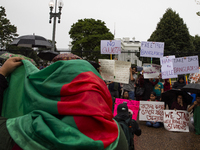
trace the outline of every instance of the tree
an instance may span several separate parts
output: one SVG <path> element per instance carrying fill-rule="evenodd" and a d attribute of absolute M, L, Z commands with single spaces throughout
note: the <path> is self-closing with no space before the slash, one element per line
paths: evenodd
<path fill-rule="evenodd" d="M 156 30 L 153 32 L 148 40 L 148 41 L 163 42 L 165 43 L 165 47 L 164 49 L 165 55 L 171 55 L 176 53 L 173 52 L 179 52 L 176 55 L 176 57 L 182 57 L 186 55 L 182 52 L 190 52 L 194 50 L 194 46 L 193 45 L 192 40 L 187 27 L 182 18 L 180 18 L 179 14 L 178 14 L 170 8 L 168 8 L 163 16 L 160 20 L 160 21 L 157 25 Z"/>
<path fill-rule="evenodd" d="M 18 34 L 16 34 L 17 30 L 17 29 L 13 24 L 12 26 L 10 22 L 6 17 L 5 8 L 1 6 L 0 7 L 0 48 L 3 48 L 7 43 L 11 42 L 14 38 L 18 36 Z"/>
<path fill-rule="evenodd" d="M 72 25 L 70 31 L 69 30 L 70 37 L 73 41 L 72 42 L 72 53 L 76 54 L 83 58 L 87 60 L 91 60 L 96 61 L 101 58 L 107 58 L 110 56 L 106 55 L 101 55 L 100 52 L 100 41 L 103 40 L 113 40 L 114 36 L 105 25 L 105 23 L 100 20 L 91 19 L 87 19 L 81 20 L 83 19 L 79 20 L 78 21 L 78 22 Z"/>

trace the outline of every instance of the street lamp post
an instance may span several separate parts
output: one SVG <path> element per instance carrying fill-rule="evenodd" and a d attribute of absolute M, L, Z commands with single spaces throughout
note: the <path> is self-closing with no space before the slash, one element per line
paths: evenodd
<path fill-rule="evenodd" d="M 51 23 L 51 19 L 53 18 L 53 28 L 52 39 L 53 49 L 52 47 L 51 51 L 55 51 L 55 37 L 56 23 L 56 19 L 58 16 L 58 23 L 60 23 L 61 15 L 61 10 L 64 4 L 63 4 L 62 0 L 59 0 L 58 5 L 59 11 L 58 13 L 56 12 L 57 8 L 57 0 L 56 0 L 55 7 L 55 11 L 53 14 L 52 10 L 53 12 L 54 2 L 55 1 L 51 0 L 49 3 L 50 11 L 49 15 L 50 13 L 50 18 L 49 23 Z"/>

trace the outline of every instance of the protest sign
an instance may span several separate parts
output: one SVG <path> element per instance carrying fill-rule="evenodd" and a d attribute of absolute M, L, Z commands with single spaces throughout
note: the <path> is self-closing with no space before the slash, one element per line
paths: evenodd
<path fill-rule="evenodd" d="M 114 116 L 118 115 L 117 114 L 117 109 L 118 105 L 124 103 L 122 102 L 127 102 L 127 105 L 129 109 L 133 112 L 132 117 L 132 119 L 137 120 L 137 117 L 139 109 L 140 101 L 131 100 L 123 99 L 116 98 L 115 103 L 116 103 L 114 107 Z"/>
<path fill-rule="evenodd" d="M 103 79 L 109 81 L 113 81 L 114 79 L 115 64 L 115 61 L 113 60 L 99 59 L 99 65 L 101 66 L 100 69 L 100 73 Z"/>
<path fill-rule="evenodd" d="M 143 74 L 145 79 L 148 78 L 157 78 L 159 76 L 160 72 L 161 65 L 160 67 L 160 65 L 152 64 L 143 64 Z"/>
<path fill-rule="evenodd" d="M 127 84 L 129 83 L 129 79 L 130 73 L 131 62 L 119 61 L 115 61 L 115 77 L 114 82 L 124 83 Z"/>
<path fill-rule="evenodd" d="M 177 75 L 174 75 L 173 64 L 173 62 L 172 62 L 175 57 L 174 55 L 172 56 L 168 56 L 161 58 L 160 59 L 160 63 L 162 67 L 161 66 L 162 79 L 177 78 Z"/>
<path fill-rule="evenodd" d="M 190 80 L 190 83 L 200 83 L 200 68 L 198 73 L 191 73 L 188 79 Z"/>
<path fill-rule="evenodd" d="M 162 42 L 148 42 L 142 41 L 141 44 L 140 56 L 142 57 L 146 57 L 159 58 L 163 57 L 164 51 L 164 43 Z"/>
<path fill-rule="evenodd" d="M 140 121 L 148 121 L 163 122 L 163 118 L 164 112 L 163 114 L 164 106 L 164 102 L 160 102 L 144 101 L 140 101 L 140 105 L 139 118 Z"/>
<path fill-rule="evenodd" d="M 121 41 L 119 40 L 101 40 L 101 54 L 121 54 Z"/>
<path fill-rule="evenodd" d="M 100 73 L 103 79 L 107 81 L 111 81 L 115 82 L 128 84 L 129 82 L 130 71 L 129 71 L 131 66 L 131 62 L 120 61 L 114 60 L 103 59 L 99 59 L 99 65 L 101 66 L 100 69 Z"/>
<path fill-rule="evenodd" d="M 189 113 L 186 111 L 178 110 L 174 111 L 176 110 L 164 110 L 164 118 L 163 120 L 165 129 L 169 131 L 176 131 L 185 132 L 189 132 Z"/>
<path fill-rule="evenodd" d="M 190 57 L 186 57 L 174 58 L 173 60 L 174 74 L 177 75 L 182 74 L 197 73 L 199 72 L 199 65 L 198 56 L 188 56 Z"/>

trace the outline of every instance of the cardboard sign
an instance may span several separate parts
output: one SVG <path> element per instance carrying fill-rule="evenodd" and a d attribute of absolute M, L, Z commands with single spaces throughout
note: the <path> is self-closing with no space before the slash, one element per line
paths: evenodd
<path fill-rule="evenodd" d="M 148 78 L 157 78 L 159 76 L 161 67 L 160 65 L 152 64 L 146 64 L 146 62 L 143 66 L 143 72 L 144 70 L 143 74 L 145 79 Z"/>
<path fill-rule="evenodd" d="M 142 41 L 141 44 L 140 56 L 142 57 L 146 57 L 159 58 L 163 57 L 164 51 L 164 43 L 162 42 L 148 42 Z"/>
<path fill-rule="evenodd" d="M 146 101 L 140 101 L 140 105 L 139 120 L 142 121 L 148 121 L 163 122 L 163 118 L 164 112 L 163 114 L 164 106 L 164 102 L 160 102 Z"/>
<path fill-rule="evenodd" d="M 162 67 L 161 66 L 162 79 L 177 78 L 177 75 L 174 75 L 173 64 L 173 62 L 172 62 L 175 57 L 174 54 L 173 56 L 169 56 L 161 58 L 160 59 L 160 63 Z"/>
<path fill-rule="evenodd" d="M 164 121 L 163 119 L 165 129 L 169 131 L 176 131 L 185 132 L 189 132 L 189 113 L 186 111 L 178 110 L 174 111 L 176 110 L 164 110 Z"/>
<path fill-rule="evenodd" d="M 99 65 L 101 66 L 100 69 L 100 73 L 103 79 L 107 81 L 111 81 L 115 82 L 128 84 L 129 83 L 129 79 L 130 73 L 131 62 L 119 61 L 115 60 L 99 59 Z"/>
<path fill-rule="evenodd" d="M 118 105 L 124 103 L 122 102 L 127 102 L 127 105 L 130 110 L 132 110 L 133 114 L 132 115 L 132 119 L 137 120 L 137 117 L 139 109 L 140 101 L 131 100 L 123 99 L 116 98 L 115 103 L 116 103 L 114 107 L 114 116 L 118 115 L 117 114 L 117 109 Z"/>
<path fill-rule="evenodd" d="M 182 74 L 197 73 L 199 72 L 199 65 L 198 56 L 188 56 L 190 57 L 186 57 L 174 58 L 173 60 L 174 74 L 177 75 Z"/>
<path fill-rule="evenodd" d="M 121 54 L 121 41 L 119 40 L 101 40 L 101 54 Z"/>
<path fill-rule="evenodd" d="M 200 68 L 198 73 L 191 73 L 188 79 L 190 80 L 190 83 L 200 83 Z"/>

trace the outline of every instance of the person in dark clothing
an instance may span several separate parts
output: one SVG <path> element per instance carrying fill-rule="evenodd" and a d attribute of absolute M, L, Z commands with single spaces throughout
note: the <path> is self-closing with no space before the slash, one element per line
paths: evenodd
<path fill-rule="evenodd" d="M 136 90 L 137 92 L 137 88 L 143 88 L 144 84 L 144 79 L 142 74 L 139 74 L 137 79 L 136 82 Z M 143 97 L 144 93 L 140 95 L 139 96 L 136 92 L 136 100 L 138 100 L 138 101 L 143 99 Z"/>
<path fill-rule="evenodd" d="M 178 81 L 173 84 L 172 88 L 177 89 L 182 89 L 186 84 L 185 79 L 183 75 L 179 75 L 178 77 Z"/>
<path fill-rule="evenodd" d="M 121 89 L 120 83 L 117 83 L 112 81 L 110 82 L 105 83 L 108 85 L 108 88 L 110 92 L 112 97 L 119 98 L 120 98 L 119 93 Z"/>
<path fill-rule="evenodd" d="M 183 96 L 182 95 L 178 95 L 177 98 L 177 100 L 172 103 L 171 109 L 178 110 L 187 110 L 187 106 L 186 103 L 183 102 Z"/>
<path fill-rule="evenodd" d="M 124 122 L 128 119 L 133 117 L 131 116 L 133 115 L 129 114 L 127 103 L 124 102 L 124 103 L 118 105 L 117 110 L 117 114 L 114 118 L 117 122 L 124 121 Z M 131 123 L 127 125 L 132 128 L 129 130 L 131 133 L 132 137 L 129 137 L 131 138 L 126 140 L 129 141 L 129 140 L 131 141 L 127 143 L 129 143 L 129 150 L 134 150 L 134 134 L 138 136 L 142 135 L 141 134 L 141 129 L 139 127 L 138 123 L 133 119 L 131 119 L 130 122 Z"/>
<path fill-rule="evenodd" d="M 164 87 L 164 91 L 167 91 L 171 89 L 170 86 L 169 79 L 165 79 Z"/>
<path fill-rule="evenodd" d="M 151 92 L 153 92 L 154 86 L 160 81 L 157 79 L 153 81 L 153 79 L 144 79 L 144 85 L 143 83 L 144 86 L 143 87 L 145 88 L 143 96 L 143 100 L 148 100 L 149 98 L 149 94 L 150 96 Z"/>

